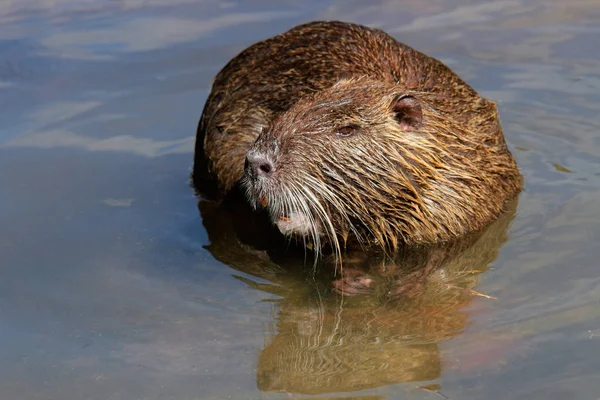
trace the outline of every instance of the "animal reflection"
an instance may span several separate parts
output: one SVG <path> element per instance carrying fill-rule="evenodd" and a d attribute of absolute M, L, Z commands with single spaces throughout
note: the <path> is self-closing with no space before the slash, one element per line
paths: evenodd
<path fill-rule="evenodd" d="M 479 276 L 497 256 L 499 248 L 507 241 L 507 230 L 514 215 L 515 202 L 509 212 L 483 231 L 452 243 L 403 249 L 393 256 L 365 250 L 349 252 L 344 257 L 342 270 L 336 269 L 334 260 L 323 259 L 314 269 L 310 254 L 288 242 L 270 227 L 269 222 L 240 205 L 226 202 L 221 204 L 200 201 L 199 207 L 211 244 L 207 247 L 214 257 L 244 274 L 236 276 L 252 287 L 270 294 L 274 313 L 274 323 L 265 328 L 265 345 L 260 354 L 257 369 L 257 385 L 264 392 L 286 392 L 302 394 L 318 394 L 336 392 L 350 392 L 404 382 L 431 381 L 441 376 L 443 365 L 438 344 L 461 333 L 469 323 L 469 316 L 463 309 L 479 294 L 475 289 Z"/>

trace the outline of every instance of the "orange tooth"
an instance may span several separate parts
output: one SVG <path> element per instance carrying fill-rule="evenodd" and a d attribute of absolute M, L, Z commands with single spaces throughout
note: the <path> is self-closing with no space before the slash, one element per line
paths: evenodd
<path fill-rule="evenodd" d="M 278 218 L 282 221 L 287 221 L 285 222 L 291 221 L 291 218 L 287 217 L 284 217 L 282 216 Z"/>
<path fill-rule="evenodd" d="M 261 196 L 260 199 L 260 204 L 264 207 L 268 206 L 267 205 L 267 200 L 265 196 Z"/>

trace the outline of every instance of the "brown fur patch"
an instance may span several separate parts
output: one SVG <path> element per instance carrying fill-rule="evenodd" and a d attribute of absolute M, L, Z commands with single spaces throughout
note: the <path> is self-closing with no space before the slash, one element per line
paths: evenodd
<path fill-rule="evenodd" d="M 256 202 L 266 198 L 275 221 L 298 212 L 312 227 L 311 241 L 319 241 L 321 235 L 338 250 L 348 240 L 377 244 L 393 250 L 403 243 L 427 243 L 447 240 L 479 229 L 500 215 L 508 201 L 520 191 L 521 176 L 504 140 L 495 104 L 483 98 L 441 62 L 400 43 L 382 31 L 344 22 L 315 22 L 295 27 L 289 31 L 251 46 L 229 62 L 217 76 L 199 123 L 193 179 L 199 191 L 217 198 L 230 191 L 243 178 L 246 153 L 252 148 L 274 160 L 274 171 L 268 180 L 247 183 L 248 192 Z"/>

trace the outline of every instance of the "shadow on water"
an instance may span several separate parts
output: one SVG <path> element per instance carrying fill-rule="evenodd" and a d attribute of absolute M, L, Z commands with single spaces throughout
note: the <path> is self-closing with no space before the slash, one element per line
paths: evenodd
<path fill-rule="evenodd" d="M 333 259 L 322 259 L 313 270 L 309 255 L 284 240 L 261 215 L 253 214 L 245 204 L 231 199 L 221 204 L 200 200 L 198 207 L 211 244 L 205 247 L 215 258 L 242 273 L 235 276 L 251 287 L 273 295 L 273 323 L 265 329 L 265 344 L 259 355 L 257 369 L 257 386 L 263 392 L 283 392 L 313 395 L 336 392 L 351 392 L 405 382 L 430 381 L 441 377 L 443 365 L 438 344 L 462 333 L 469 323 L 469 315 L 463 310 L 479 293 L 474 290 L 479 277 L 497 257 L 499 248 L 507 241 L 507 232 L 515 213 L 516 201 L 506 214 L 482 232 L 452 243 L 403 249 L 391 258 L 372 251 L 350 251 L 345 254 L 341 276 L 336 274 Z"/>

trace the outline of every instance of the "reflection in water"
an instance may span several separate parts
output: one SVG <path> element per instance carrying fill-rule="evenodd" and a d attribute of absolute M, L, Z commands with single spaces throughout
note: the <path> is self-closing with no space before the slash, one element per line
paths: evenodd
<path fill-rule="evenodd" d="M 77 134 L 67 130 L 48 130 L 40 132 L 32 132 L 20 136 L 1 145 L 0 147 L 28 147 L 49 149 L 60 147 L 76 147 L 90 151 L 98 152 L 103 151 L 125 152 L 148 157 L 156 157 L 171 154 L 176 154 L 187 153 L 194 140 L 192 137 L 173 140 L 155 140 L 148 138 L 137 138 L 130 135 L 122 135 L 105 138 L 96 138 Z"/>
<path fill-rule="evenodd" d="M 350 397 L 335 397 L 335 400 L 383 400 L 387 398 L 384 396 L 352 396 Z M 311 397 L 311 400 L 332 400 L 334 399 L 329 397 L 325 398 L 319 398 Z"/>
<path fill-rule="evenodd" d="M 209 35 L 222 30 L 246 23 L 268 21 L 293 15 L 285 12 L 254 12 L 240 13 L 232 12 L 205 20 L 200 23 L 195 19 L 179 18 L 170 18 L 165 16 L 140 18 L 122 23 L 119 31 L 109 28 L 91 28 L 87 26 L 83 29 L 64 30 L 50 35 L 42 40 L 41 44 L 47 49 L 45 55 L 59 55 L 66 58 L 85 59 L 112 59 L 110 52 L 139 52 L 169 47 L 184 42 L 195 40 L 204 35 Z M 88 48 L 88 43 L 94 43 L 97 48 L 105 47 L 111 50 L 105 54 L 100 51 L 91 52 Z"/>
<path fill-rule="evenodd" d="M 406 249 L 390 259 L 376 253 L 355 251 L 346 253 L 342 275 L 336 276 L 333 260 L 321 260 L 315 270 L 304 266 L 313 264 L 308 255 L 289 244 L 286 252 L 282 240 L 265 219 L 230 199 L 221 206 L 200 200 L 199 207 L 211 243 L 207 248 L 213 256 L 237 270 L 255 277 L 237 276 L 250 286 L 275 295 L 276 322 L 266 329 L 265 346 L 260 353 L 257 370 L 257 384 L 261 391 L 312 394 L 355 391 L 403 382 L 435 380 L 441 376 L 442 363 L 438 344 L 461 333 L 468 323 L 468 315 L 462 310 L 478 292 L 472 290 L 477 283 L 477 277 L 497 256 L 498 250 L 507 239 L 506 233 L 514 214 L 514 208 L 484 231 L 452 244 Z"/>

